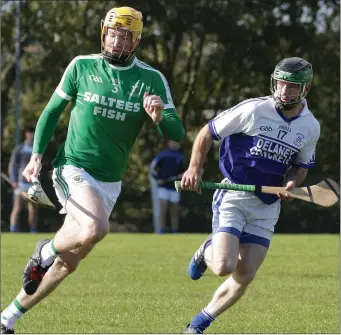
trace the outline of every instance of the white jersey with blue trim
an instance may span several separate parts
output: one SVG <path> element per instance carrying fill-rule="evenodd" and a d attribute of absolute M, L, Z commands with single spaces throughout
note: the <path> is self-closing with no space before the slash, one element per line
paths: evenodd
<path fill-rule="evenodd" d="M 273 97 L 269 96 L 246 100 L 228 110 L 222 112 L 215 118 L 209 122 L 209 129 L 214 140 L 222 140 L 219 151 L 219 167 L 224 177 L 229 179 L 232 183 L 271 186 L 282 186 L 285 174 L 289 166 L 294 165 L 309 168 L 314 167 L 316 144 L 320 135 L 320 127 L 319 123 L 308 108 L 307 101 L 303 100 L 304 107 L 299 115 L 288 119 L 283 114 L 280 109 L 276 107 Z M 278 200 L 277 196 L 257 193 L 258 197 L 265 203 L 270 204 Z"/>

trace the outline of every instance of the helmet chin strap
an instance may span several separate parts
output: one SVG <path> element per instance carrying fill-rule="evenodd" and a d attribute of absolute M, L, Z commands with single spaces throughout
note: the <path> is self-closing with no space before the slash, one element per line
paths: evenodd
<path fill-rule="evenodd" d="M 285 104 L 285 105 L 278 103 L 275 104 L 281 109 L 281 110 L 286 111 L 290 110 L 295 107 L 295 106 L 299 104 L 300 103 L 290 104 Z"/>
<path fill-rule="evenodd" d="M 274 97 L 275 101 L 276 107 L 280 108 L 282 111 L 286 111 L 290 110 L 296 106 L 301 103 L 302 100 L 301 100 L 297 102 L 288 103 L 284 104 L 278 97 Z"/>

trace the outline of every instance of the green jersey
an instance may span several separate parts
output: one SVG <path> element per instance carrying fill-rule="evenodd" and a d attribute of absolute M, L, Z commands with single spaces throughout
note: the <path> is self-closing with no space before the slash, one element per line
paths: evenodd
<path fill-rule="evenodd" d="M 149 117 L 143 107 L 144 92 L 160 96 L 164 104 L 163 119 L 158 128 L 161 133 L 176 141 L 181 140 L 184 135 L 183 127 L 175 109 L 168 84 L 163 74 L 134 57 L 128 66 L 113 66 L 106 61 L 100 53 L 95 55 L 79 56 L 73 59 L 66 69 L 60 83 L 38 122 L 33 152 L 43 153 L 50 138 L 49 123 L 54 129 L 61 111 L 70 100 L 72 104 L 70 119 L 66 141 L 64 142 L 52 164 L 56 167 L 66 164 L 71 164 L 83 168 L 98 180 L 112 182 L 121 180 L 126 169 L 129 153 L 138 134 L 143 124 Z M 58 117 L 50 116 L 54 114 Z"/>

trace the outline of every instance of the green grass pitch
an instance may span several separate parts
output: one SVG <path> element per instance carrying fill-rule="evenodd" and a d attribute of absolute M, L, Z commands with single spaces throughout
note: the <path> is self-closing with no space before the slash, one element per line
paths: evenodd
<path fill-rule="evenodd" d="M 191 281 L 187 275 L 187 265 L 192 255 L 206 236 L 195 234 L 188 235 L 110 234 L 101 242 L 83 262 L 77 271 L 68 278 L 46 299 L 26 314 L 16 323 L 16 333 L 180 333 L 193 316 L 205 306 L 222 280 L 208 271 L 200 281 Z M 240 301 L 216 320 L 209 329 L 209 333 L 340 333 L 340 254 L 338 235 L 275 235 L 267 257 L 256 278 Z M 27 260 L 31 254 L 37 241 L 44 235 L 2 233 L 1 242 L 1 308 L 4 309 L 15 297 L 21 286 L 21 276 Z"/>

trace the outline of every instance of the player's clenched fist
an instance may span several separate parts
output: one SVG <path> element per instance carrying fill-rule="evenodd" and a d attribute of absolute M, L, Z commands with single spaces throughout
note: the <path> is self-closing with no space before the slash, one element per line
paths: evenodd
<path fill-rule="evenodd" d="M 195 191 L 200 194 L 201 194 L 201 190 L 198 186 L 201 179 L 201 172 L 199 169 L 195 168 L 189 168 L 184 174 L 181 181 L 181 188 L 185 190 Z"/>
<path fill-rule="evenodd" d="M 163 117 L 162 112 L 164 109 L 164 104 L 159 96 L 153 95 L 149 95 L 148 91 L 144 95 L 143 106 L 146 111 L 155 123 L 160 123 Z"/>
<path fill-rule="evenodd" d="M 42 167 L 41 161 L 42 155 L 38 154 L 33 154 L 31 157 L 30 161 L 22 173 L 22 174 L 26 179 L 29 182 L 33 182 L 32 177 L 34 178 L 38 178 L 40 171 Z"/>

